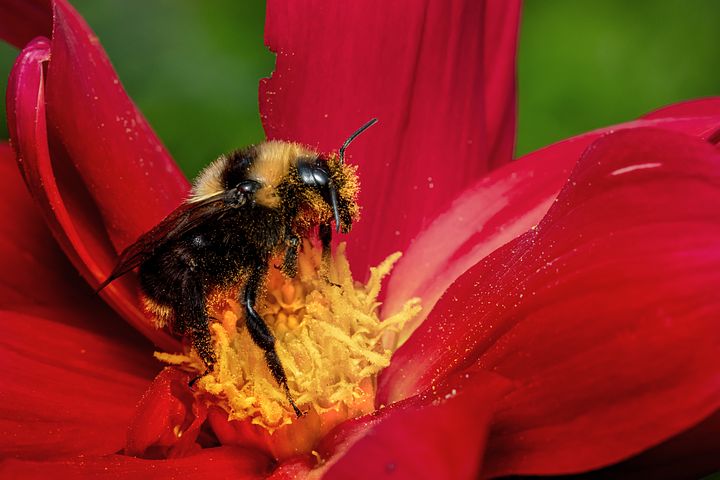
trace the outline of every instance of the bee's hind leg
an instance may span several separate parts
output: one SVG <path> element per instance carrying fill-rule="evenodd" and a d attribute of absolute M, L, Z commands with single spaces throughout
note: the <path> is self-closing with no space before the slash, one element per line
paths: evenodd
<path fill-rule="evenodd" d="M 185 321 L 186 334 L 189 334 L 193 347 L 202 360 L 206 367 L 205 371 L 202 374 L 195 377 L 189 382 L 190 388 L 202 377 L 212 372 L 216 359 L 208 322 L 204 290 L 201 282 L 196 278 L 192 278 L 191 275 L 186 275 L 181 288 L 182 301 L 178 313 Z"/>
<path fill-rule="evenodd" d="M 302 413 L 296 405 L 290 394 L 286 374 L 277 354 L 275 347 L 275 338 L 262 318 L 255 309 L 256 296 L 261 286 L 266 274 L 267 267 L 263 266 L 259 266 L 251 272 L 244 291 L 243 302 L 245 308 L 247 328 L 254 343 L 264 351 L 266 362 L 273 376 L 280 386 L 284 389 L 287 399 L 298 417 L 302 416 Z"/>

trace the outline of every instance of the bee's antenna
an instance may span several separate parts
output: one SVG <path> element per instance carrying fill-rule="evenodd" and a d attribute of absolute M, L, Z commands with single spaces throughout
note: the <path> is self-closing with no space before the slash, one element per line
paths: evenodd
<path fill-rule="evenodd" d="M 344 153 L 346 149 L 353 140 L 367 129 L 379 121 L 377 118 L 373 118 L 367 122 L 363 125 L 356 131 L 346 140 L 342 146 L 339 151 L 339 155 L 341 164 L 344 163 Z"/>

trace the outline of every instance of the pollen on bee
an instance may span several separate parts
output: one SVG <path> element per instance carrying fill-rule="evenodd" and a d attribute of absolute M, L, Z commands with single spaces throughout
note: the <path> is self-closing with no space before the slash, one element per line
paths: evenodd
<path fill-rule="evenodd" d="M 276 269 L 268 275 L 264 296 L 257 302 L 257 309 L 276 337 L 276 349 L 287 374 L 290 394 L 305 415 L 298 419 L 289 404 L 285 393 L 272 376 L 262 352 L 254 343 L 244 325 L 244 311 L 236 301 L 212 300 L 210 316 L 219 320 L 210 326 L 217 360 L 214 370 L 196 383 L 196 394 L 212 398 L 212 403 L 224 410 L 230 422 L 246 422 L 277 437 L 285 434 L 305 438 L 306 453 L 310 451 L 315 441 L 341 421 L 373 411 L 376 375 L 389 364 L 391 355 L 398 345 L 386 342 L 420 311 L 419 298 L 408 301 L 402 310 L 388 318 L 380 319 L 378 312 L 378 297 L 382 280 L 400 257 L 399 253 L 392 255 L 377 267 L 372 269 L 369 281 L 364 284 L 353 281 L 342 244 L 337 249 L 328 267 L 324 264 L 321 251 L 306 242 L 298 260 L 298 274 L 291 280 Z M 203 374 L 204 367 L 196 352 L 192 351 L 183 356 L 156 354 L 160 359 Z M 277 457 L 297 452 L 298 443 L 295 439 L 292 452 L 275 451 Z"/>

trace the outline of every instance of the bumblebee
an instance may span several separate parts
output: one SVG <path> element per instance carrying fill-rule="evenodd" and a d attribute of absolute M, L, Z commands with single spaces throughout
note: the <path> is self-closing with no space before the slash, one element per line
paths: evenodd
<path fill-rule="evenodd" d="M 141 290 L 146 307 L 156 317 L 159 325 L 168 325 L 175 334 L 187 337 L 206 366 L 206 371 L 190 383 L 212 371 L 216 358 L 211 339 L 206 301 L 211 291 L 239 289 L 239 303 L 243 305 L 247 329 L 254 343 L 263 350 L 267 364 L 274 378 L 283 389 L 297 416 L 302 415 L 290 395 L 285 371 L 276 353 L 274 335 L 254 307 L 273 258 L 283 259 L 279 267 L 286 276 L 293 277 L 297 269 L 297 256 L 303 240 L 317 232 L 325 259 L 329 258 L 333 220 L 336 232 L 348 233 L 359 213 L 356 197 L 358 185 L 355 169 L 344 162 L 344 152 L 352 140 L 378 120 L 372 119 L 351 135 L 336 154 L 322 155 L 303 145 L 281 141 L 269 141 L 221 156 L 202 171 L 194 182 L 189 198 L 156 226 L 142 235 L 121 253 L 117 264 L 109 276 L 99 287 L 99 291 L 116 279 L 138 267 Z"/>

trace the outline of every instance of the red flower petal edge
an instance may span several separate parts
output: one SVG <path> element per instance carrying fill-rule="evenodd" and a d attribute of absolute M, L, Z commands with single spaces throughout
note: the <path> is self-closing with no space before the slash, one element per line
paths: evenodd
<path fill-rule="evenodd" d="M 381 121 L 348 149 L 349 162 L 358 164 L 362 186 L 360 198 L 364 216 L 347 239 L 349 256 L 358 273 L 378 263 L 395 250 L 404 250 L 422 226 L 442 210 L 447 203 L 482 174 L 511 160 L 515 118 L 515 55 L 519 2 L 458 1 L 451 5 L 436 0 L 391 2 L 329 3 L 321 7 L 308 1 L 286 2 L 270 0 L 267 7 L 266 44 L 278 54 L 275 72 L 260 87 L 260 111 L 268 138 L 300 141 L 327 151 L 337 149 L 352 132 L 370 118 L 377 117 Z"/>
<path fill-rule="evenodd" d="M 430 316 L 395 356 L 379 382 L 379 401 L 387 403 L 425 388 L 449 373 L 472 364 L 515 380 L 516 389 L 501 402 L 491 433 L 485 475 L 569 473 L 597 468 L 627 458 L 695 425 L 720 407 L 720 393 L 715 360 L 720 352 L 720 331 L 715 323 L 720 309 L 715 290 L 720 280 L 720 249 L 716 248 L 720 232 L 720 161 L 717 151 L 706 142 L 677 133 L 647 128 L 617 132 L 594 143 L 581 160 L 555 203 L 538 227 L 498 250 L 460 277 L 445 293 Z"/>
<path fill-rule="evenodd" d="M 720 430 L 720 413 L 716 413 L 696 426 L 631 459 L 606 468 L 578 476 L 584 480 L 616 479 L 631 480 L 642 480 L 650 478 L 654 480 L 701 479 L 713 473 L 720 471 L 720 447 L 717 441 L 717 435 Z M 572 476 L 569 480 L 575 480 Z"/>
<path fill-rule="evenodd" d="M 228 478 L 248 480 L 266 478 L 270 468 L 270 463 L 266 457 L 238 448 L 230 446 L 203 450 L 197 454 L 181 458 L 161 460 L 147 460 L 121 455 L 111 455 L 103 457 L 78 458 L 53 462 L 6 461 L 0 468 L 0 474 L 5 478 L 21 478 L 25 480 L 59 478 L 66 480 L 96 478 L 135 478 L 164 480 L 170 478 L 194 479 L 203 480 L 210 478 Z"/>
<path fill-rule="evenodd" d="M 424 310 L 413 322 L 419 325 L 445 291 L 460 275 L 494 250 L 528 230 L 540 221 L 566 181 L 570 172 L 585 149 L 596 140 L 609 132 L 646 126 L 684 132 L 710 141 L 720 130 L 720 98 L 709 98 L 669 106 L 647 115 L 640 120 L 609 127 L 571 138 L 532 153 L 492 172 L 465 191 L 414 240 L 395 268 L 388 284 L 383 310 L 386 315 L 399 310 L 408 298 L 418 297 L 422 299 Z M 414 325 L 410 325 L 405 334 L 409 334 Z"/>
<path fill-rule="evenodd" d="M 8 123 L 21 166 L 33 194 L 39 201 L 54 234 L 75 265 L 92 286 L 105 279 L 114 265 L 117 252 L 158 221 L 181 202 L 188 188 L 187 182 L 145 120 L 127 96 L 97 39 L 76 12 L 63 0 L 55 0 L 43 7 L 44 2 L 33 4 L 34 22 L 25 22 L 25 29 L 37 28 L 37 34 L 47 34 L 39 12 L 52 13 L 53 25 L 52 41 L 35 40 L 22 52 L 11 75 L 8 97 Z M 137 305 L 136 280 L 130 275 L 107 288 L 103 295 L 120 314 L 159 346 L 168 350 L 177 349 L 177 341 L 149 325 Z M 13 15 L 24 15 L 29 5 L 13 9 L 14 2 L 0 2 Z M 47 78 L 43 71 L 43 65 L 47 66 Z"/>

